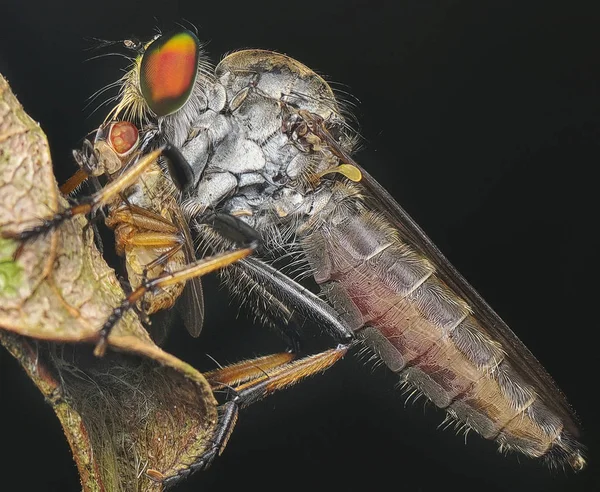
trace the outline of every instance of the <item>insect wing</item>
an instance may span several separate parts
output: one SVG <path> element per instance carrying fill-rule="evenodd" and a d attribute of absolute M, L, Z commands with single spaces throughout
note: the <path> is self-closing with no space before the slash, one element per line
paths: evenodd
<path fill-rule="evenodd" d="M 203 326 L 204 316 L 204 303 L 202 283 L 200 277 L 195 277 L 187 281 L 182 295 L 177 304 L 178 310 L 183 319 L 184 324 L 191 336 L 196 337 L 200 335 Z M 175 224 L 184 233 L 184 245 L 183 245 L 186 261 L 190 263 L 196 260 L 193 244 L 189 227 L 182 214 L 179 208 L 173 211 L 173 216 Z"/>
<path fill-rule="evenodd" d="M 550 376 L 529 350 L 500 317 L 487 303 L 448 260 L 421 228 L 384 188 L 363 168 L 353 161 L 363 174 L 361 183 L 368 191 L 367 201 L 378 210 L 385 213 L 388 218 L 397 228 L 402 237 L 434 265 L 439 278 L 468 302 L 475 316 L 482 321 L 482 325 L 490 337 L 500 342 L 504 351 L 511 362 L 518 369 L 521 376 L 533 384 L 545 404 L 562 417 L 568 431 L 577 438 L 580 434 L 574 413 L 563 394 Z"/>
<path fill-rule="evenodd" d="M 312 130 L 326 142 L 331 151 L 345 163 L 349 163 L 359 169 L 362 174 L 361 184 L 367 190 L 366 199 L 371 207 L 384 213 L 405 240 L 434 265 L 438 277 L 464 299 L 469 305 L 474 315 L 482 322 L 482 326 L 491 338 L 500 342 L 507 357 L 518 370 L 521 376 L 532 384 L 545 404 L 563 419 L 566 429 L 576 438 L 580 436 L 577 419 L 564 395 L 550 376 L 530 351 L 501 318 L 448 260 L 421 228 L 385 189 L 361 166 L 345 152 L 322 124 Z"/>
<path fill-rule="evenodd" d="M 323 125 L 319 124 L 313 130 L 344 163 L 349 163 L 361 171 L 362 177 L 360 182 L 367 191 L 367 203 L 374 209 L 383 212 L 391 223 L 397 227 L 400 236 L 431 262 L 435 268 L 437 276 L 468 303 L 473 313 L 482 323 L 482 327 L 492 339 L 496 340 L 502 344 L 502 348 L 507 357 L 519 371 L 521 377 L 530 382 L 546 405 L 562 418 L 568 431 L 575 437 L 579 437 L 580 433 L 577 423 L 577 418 L 565 397 L 554 381 L 525 345 L 452 264 L 412 218 L 376 179 L 372 176 L 343 150 Z"/>

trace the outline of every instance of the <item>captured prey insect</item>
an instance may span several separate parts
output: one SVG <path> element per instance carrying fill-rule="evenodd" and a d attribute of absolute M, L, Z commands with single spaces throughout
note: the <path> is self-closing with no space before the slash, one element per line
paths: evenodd
<path fill-rule="evenodd" d="M 497 443 L 501 449 L 543 459 L 551 466 L 568 466 L 580 471 L 586 464 L 576 417 L 550 376 L 511 330 L 467 282 L 395 200 L 351 157 L 356 139 L 330 86 L 310 68 L 283 54 L 261 50 L 242 50 L 226 56 L 212 71 L 205 60 L 197 37 L 189 31 L 179 31 L 143 44 L 128 42 L 137 52 L 130 71 L 123 77 L 120 100 L 110 115 L 139 121 L 142 126 L 155 125 L 162 137 L 177 147 L 191 166 L 194 176 L 192 186 L 184 195 L 181 207 L 194 233 L 218 251 L 222 240 L 218 230 L 206 226 L 204 214 L 215 211 L 238 217 L 262 235 L 261 258 L 244 259 L 229 270 L 233 291 L 263 295 L 264 317 L 290 319 L 284 313 L 316 319 L 315 312 L 328 312 L 320 301 L 266 262 L 277 259 L 282 253 L 302 258 L 338 318 L 334 335 L 349 332 L 369 346 L 401 380 L 447 412 L 447 417 Z M 303 300 L 290 296 L 291 292 L 304 292 Z"/>
<path fill-rule="evenodd" d="M 202 326 L 204 310 L 200 276 L 226 266 L 252 253 L 257 245 L 250 238 L 247 245 L 211 257 L 196 260 L 189 230 L 175 199 L 176 188 L 173 181 L 159 168 L 158 161 L 161 156 L 168 155 L 171 168 L 179 158 L 178 152 L 166 145 L 142 156 L 138 152 L 139 130 L 129 122 L 112 122 L 97 129 L 94 144 L 86 140 L 82 151 L 74 151 L 74 156 L 81 169 L 60 188 L 67 195 L 89 177 L 105 176 L 109 182 L 90 196 L 82 198 L 79 203 L 44 220 L 38 225 L 16 232 L 3 231 L 4 237 L 25 241 L 45 233 L 75 215 L 94 213 L 105 205 L 109 211 L 105 223 L 115 231 L 117 253 L 126 257 L 126 267 L 132 291 L 113 312 L 99 331 L 95 354 L 101 356 L 105 353 L 110 332 L 126 311 L 134 307 L 145 316 L 170 308 L 182 296 L 182 318 L 191 335 L 198 336 Z M 185 169 L 178 175 L 175 169 L 170 175 L 184 182 Z"/>
<path fill-rule="evenodd" d="M 176 199 L 177 187 L 155 159 L 139 177 L 134 184 L 122 192 L 107 207 L 106 225 L 114 230 L 117 254 L 124 256 L 128 282 L 136 290 L 148 278 L 157 278 L 166 273 L 175 271 L 196 260 L 190 232 Z M 139 150 L 140 140 L 139 130 L 132 123 L 124 121 L 113 121 L 103 125 L 97 130 L 93 144 L 88 140 L 84 141 L 83 149 L 74 151 L 74 156 L 81 170 L 63 185 L 62 192 L 69 193 L 83 178 L 103 176 L 110 180 L 117 179 L 124 168 Z M 178 310 L 189 333 L 195 337 L 199 336 L 204 318 L 204 305 L 201 279 L 193 276 L 188 281 L 169 285 L 144 297 L 142 310 L 147 316 L 170 308 L 177 302 Z M 178 169 L 185 170 L 185 166 L 179 165 Z M 182 176 L 179 181 L 184 182 L 186 177 Z M 169 162 L 178 158 L 175 154 Z M 165 323 L 159 323 L 160 327 L 164 327 Z"/>

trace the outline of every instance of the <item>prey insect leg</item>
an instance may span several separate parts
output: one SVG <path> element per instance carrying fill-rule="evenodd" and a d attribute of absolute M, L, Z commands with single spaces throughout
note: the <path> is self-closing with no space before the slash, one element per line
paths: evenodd
<path fill-rule="evenodd" d="M 167 248 L 166 252 L 147 265 L 145 269 L 150 270 L 156 266 L 165 263 L 168 259 L 181 250 L 184 244 L 184 237 L 178 227 L 170 221 L 158 214 L 151 211 L 135 205 L 127 204 L 115 211 L 111 212 L 106 222 L 108 226 L 114 229 L 116 234 L 117 250 L 120 254 L 130 248 L 137 247 L 160 248 Z"/>
<path fill-rule="evenodd" d="M 342 358 L 347 352 L 350 345 L 338 345 L 340 346 L 297 360 L 290 360 L 292 355 L 286 353 L 273 355 L 247 361 L 205 374 L 208 380 L 216 387 L 228 386 L 227 382 L 233 382 L 238 379 L 247 381 L 234 387 L 229 392 L 228 401 L 219 407 L 220 415 L 218 426 L 210 449 L 202 455 L 200 459 L 175 476 L 162 480 L 159 474 L 153 470 L 148 470 L 149 476 L 162 482 L 164 486 L 169 487 L 196 471 L 208 467 L 216 457 L 222 453 L 237 422 L 239 410 L 277 391 L 291 386 L 306 378 L 328 369 Z"/>
<path fill-rule="evenodd" d="M 75 173 L 62 184 L 59 189 L 62 194 L 66 196 L 70 194 L 74 191 L 89 178 L 88 173 L 82 169 L 78 169 Z"/>
<path fill-rule="evenodd" d="M 130 309 L 149 292 L 155 292 L 162 288 L 183 282 L 195 277 L 201 276 L 231 264 L 244 258 L 253 253 L 257 245 L 253 244 L 248 247 L 202 259 L 190 264 L 183 268 L 171 273 L 166 273 L 158 277 L 151 279 L 145 279 L 142 284 L 124 299 L 113 311 L 99 332 L 99 339 L 93 353 L 97 356 L 103 356 L 108 345 L 108 337 L 112 329 L 125 313 Z"/>
<path fill-rule="evenodd" d="M 111 213 L 111 221 L 115 223 L 124 223 L 132 225 L 138 228 L 156 232 L 178 232 L 178 228 L 173 223 L 162 216 L 147 209 L 131 204 L 127 204 Z"/>

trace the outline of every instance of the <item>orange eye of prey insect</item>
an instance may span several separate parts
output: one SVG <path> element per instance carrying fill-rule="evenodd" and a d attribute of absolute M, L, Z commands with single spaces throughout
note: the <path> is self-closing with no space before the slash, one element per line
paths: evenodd
<path fill-rule="evenodd" d="M 165 116 L 173 113 L 180 109 L 188 100 L 193 88 L 198 73 L 199 41 L 195 35 L 189 31 L 185 30 L 166 36 L 162 36 L 158 38 L 149 45 L 142 57 L 140 72 L 140 88 L 143 96 L 150 109 L 158 116 Z"/>
<path fill-rule="evenodd" d="M 125 157 L 135 149 L 139 142 L 139 133 L 137 127 L 131 123 L 126 121 L 118 121 L 120 122 L 113 123 L 109 131 L 108 139 L 107 139 L 110 145 L 119 157 Z"/>

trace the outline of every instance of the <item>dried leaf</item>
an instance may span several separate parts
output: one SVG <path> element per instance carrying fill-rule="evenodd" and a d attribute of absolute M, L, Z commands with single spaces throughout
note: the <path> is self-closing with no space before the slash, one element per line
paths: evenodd
<path fill-rule="evenodd" d="M 160 490 L 161 486 L 143 473 L 147 469 L 153 469 L 168 477 L 195 461 L 208 446 L 217 421 L 216 404 L 210 386 L 201 373 L 154 344 L 134 313 L 128 313 L 115 327 L 109 339 L 111 350 L 103 359 L 94 358 L 90 343 L 96 341 L 99 328 L 124 296 L 113 270 L 109 268 L 95 246 L 92 231 L 83 217 L 64 222 L 57 229 L 22 244 L 0 237 L 0 341 L 19 361 L 35 384 L 50 402 L 62 424 L 79 470 L 84 490 Z M 47 139 L 39 127 L 24 111 L 0 74 L 0 232 L 13 232 L 32 227 L 68 205 L 60 195 L 53 175 Z"/>

